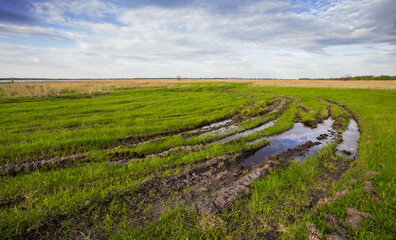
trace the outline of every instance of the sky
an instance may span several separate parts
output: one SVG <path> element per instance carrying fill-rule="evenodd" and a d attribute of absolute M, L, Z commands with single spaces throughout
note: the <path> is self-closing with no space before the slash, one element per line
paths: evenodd
<path fill-rule="evenodd" d="M 117 78 L 182 77 L 205 78 L 211 77 L 266 78 L 324 78 L 363 75 L 396 75 L 396 0 L 317 0 L 277 0 L 136 0 L 0 0 L 0 77 L 65 78 Z"/>

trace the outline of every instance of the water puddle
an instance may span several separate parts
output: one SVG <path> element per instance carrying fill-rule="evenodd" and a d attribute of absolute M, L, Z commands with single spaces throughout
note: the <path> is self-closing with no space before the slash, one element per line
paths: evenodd
<path fill-rule="evenodd" d="M 219 122 L 211 124 L 212 125 L 202 127 L 202 130 L 205 130 L 213 128 L 222 126 L 227 124 L 228 123 L 232 122 L 232 120 L 230 119 L 229 119 Z"/>
<path fill-rule="evenodd" d="M 259 150 L 254 154 L 241 163 L 244 166 L 252 166 L 260 164 L 264 160 L 271 155 L 285 151 L 288 149 L 294 148 L 308 141 L 316 142 L 320 142 L 321 144 L 313 147 L 310 150 L 311 154 L 321 149 L 326 142 L 330 142 L 333 138 L 332 129 L 331 127 L 334 121 L 330 117 L 322 123 L 318 124 L 317 128 L 313 129 L 305 126 L 301 123 L 296 123 L 293 128 L 285 132 L 275 136 L 266 137 L 256 140 L 269 140 L 271 144 Z"/>
<path fill-rule="evenodd" d="M 337 149 L 342 155 L 352 159 L 354 158 L 357 152 L 358 147 L 358 143 L 360 136 L 358 125 L 356 121 L 350 118 L 350 122 L 347 129 L 344 131 L 342 135 L 343 141 L 342 143 L 338 145 Z"/>
<path fill-rule="evenodd" d="M 277 121 L 275 120 L 276 121 L 271 121 L 260 126 L 256 128 L 251 129 L 246 131 L 229 136 L 215 142 L 220 143 L 225 142 L 231 140 L 241 137 L 243 137 L 253 133 L 262 131 L 262 130 L 271 126 Z"/>
<path fill-rule="evenodd" d="M 223 134 L 229 132 L 229 131 L 238 129 L 238 126 L 234 124 L 233 125 L 222 127 L 218 129 L 213 130 L 202 134 L 203 135 L 208 135 Z"/>
<path fill-rule="evenodd" d="M 194 133 L 192 134 L 197 133 L 198 133 L 202 131 L 207 131 L 213 128 L 215 128 L 220 127 L 229 123 L 233 121 L 232 119 L 228 119 L 223 121 L 210 124 L 211 125 L 203 126 L 202 128 L 189 131 L 188 133 Z"/>

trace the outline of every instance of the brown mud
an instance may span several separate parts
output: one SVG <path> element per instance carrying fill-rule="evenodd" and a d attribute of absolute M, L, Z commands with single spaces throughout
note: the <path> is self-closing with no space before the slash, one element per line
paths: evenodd
<path fill-rule="evenodd" d="M 166 177 L 155 177 L 140 184 L 136 189 L 132 190 L 127 189 L 121 192 L 109 192 L 107 198 L 96 197 L 79 211 L 85 211 L 89 208 L 99 209 L 106 212 L 114 199 L 121 205 L 126 203 L 133 211 L 133 216 L 130 216 L 136 226 L 143 226 L 156 219 L 161 215 L 165 207 L 176 207 L 181 204 L 191 206 L 193 210 L 199 214 L 209 214 L 224 211 L 231 207 L 235 201 L 242 197 L 246 196 L 250 193 L 249 185 L 259 178 L 264 176 L 274 169 L 286 166 L 294 156 L 305 154 L 315 143 L 309 141 L 304 144 L 276 155 L 269 157 L 259 166 L 255 168 L 242 167 L 239 162 L 263 146 L 244 151 L 240 155 L 230 154 L 226 154 L 206 161 L 197 166 L 186 169 L 180 174 Z M 26 237 L 33 239 L 37 237 L 42 238 L 47 238 L 44 234 L 60 228 L 63 220 L 71 218 L 67 215 L 60 215 L 48 218 L 43 224 L 32 230 Z M 71 217 L 74 226 L 78 226 L 76 231 L 86 234 L 90 231 L 89 226 L 95 226 L 95 222 L 103 220 L 101 219 L 92 219 L 89 215 L 79 216 L 78 213 L 75 217 Z M 107 238 L 105 233 L 98 230 L 92 236 L 96 238 Z M 150 211 L 144 210 L 148 205 L 152 210 Z M 99 214 L 102 217 L 107 214 Z"/>
<path fill-rule="evenodd" d="M 162 153 L 152 154 L 146 155 L 142 153 L 131 152 L 127 151 L 116 152 L 108 154 L 109 157 L 111 157 L 111 161 L 108 163 L 110 164 L 125 165 L 129 163 L 129 162 L 138 161 L 143 161 L 146 159 L 154 157 L 165 157 L 175 153 L 179 153 L 183 152 L 188 153 L 201 150 L 205 148 L 205 146 L 200 144 L 199 145 L 189 146 L 182 146 L 174 148 L 161 152 Z"/>
<path fill-rule="evenodd" d="M 15 176 L 23 173 L 30 172 L 37 169 L 41 169 L 45 170 L 62 168 L 73 165 L 77 165 L 84 162 L 90 162 L 90 159 L 85 155 L 74 155 L 66 157 L 48 159 L 46 160 L 42 160 L 30 162 L 20 163 L 1 166 L 0 172 L 0 176 Z"/>
<path fill-rule="evenodd" d="M 239 114 L 239 112 L 235 112 L 235 113 L 224 116 L 220 118 L 215 119 L 211 121 L 204 120 L 199 124 L 193 127 L 189 127 L 181 128 L 175 130 L 171 130 L 163 132 L 155 133 L 146 135 L 142 135 L 132 136 L 124 138 L 119 138 L 116 143 L 123 144 L 133 144 L 155 139 L 156 138 L 174 135 L 196 129 L 201 128 L 210 124 L 226 120 L 231 118 L 238 114 Z"/>
<path fill-rule="evenodd" d="M 292 149 L 289 149 L 281 153 L 273 155 L 267 158 L 257 167 L 252 170 L 247 174 L 240 177 L 229 183 L 224 183 L 218 184 L 223 187 L 217 190 L 208 198 L 197 201 L 194 205 L 195 211 L 199 213 L 211 213 L 223 211 L 232 206 L 233 203 L 240 198 L 247 196 L 250 192 L 249 186 L 258 178 L 264 176 L 276 168 L 287 165 L 290 160 L 297 156 L 305 155 L 308 150 L 315 145 L 320 144 L 321 143 L 314 143 L 311 141 L 307 141 L 307 142 Z"/>
<path fill-rule="evenodd" d="M 0 176 L 16 176 L 20 174 L 27 173 L 39 169 L 44 171 L 47 170 L 64 168 L 78 165 L 84 163 L 88 163 L 94 161 L 85 154 L 81 154 L 79 155 L 75 155 L 59 158 L 44 159 L 40 160 L 6 165 L 4 166 L 0 166 Z M 197 133 L 191 135 L 199 135 L 205 132 L 212 131 L 222 127 L 236 123 L 229 123 L 225 125 L 212 128 L 208 127 L 210 124 L 214 124 L 232 118 L 237 122 L 244 121 L 239 112 L 236 112 L 211 121 L 203 121 L 200 125 L 189 128 L 183 128 L 172 131 L 148 135 L 134 136 L 128 138 L 118 139 L 118 143 L 127 143 L 128 146 L 133 146 L 147 142 L 159 138 L 177 134 L 188 135 L 189 131 L 196 129 Z M 107 156 L 112 160 L 109 162 L 114 162 L 122 164 L 126 164 L 129 160 L 147 158 L 155 156 L 162 157 L 178 151 L 187 151 L 185 152 L 195 151 L 202 148 L 196 146 L 183 146 L 172 149 L 166 150 L 162 152 L 154 154 L 148 154 L 141 152 L 123 151 L 108 153 Z M 281 111 L 286 106 L 286 101 L 282 100 L 271 105 L 265 109 L 265 114 L 271 112 L 275 114 Z M 204 143 L 206 144 L 220 139 L 216 137 Z M 110 148 L 109 150 L 126 146 L 121 145 L 114 148 Z M 166 116 L 171 117 L 183 116 L 181 115 L 176 115 L 172 116 Z M 66 127 L 75 127 L 74 125 Z M 206 130 L 201 129 L 207 127 Z"/>
<path fill-rule="evenodd" d="M 206 133 L 213 132 L 222 128 L 226 128 L 237 124 L 238 123 L 245 121 L 246 119 L 240 115 L 235 115 L 232 119 L 233 121 L 228 123 L 224 125 L 218 126 L 211 128 L 204 128 L 188 132 L 182 133 L 182 137 L 187 137 L 198 136 Z M 249 118 L 253 118 L 258 116 L 262 116 L 268 114 L 272 114 L 276 115 L 286 108 L 287 101 L 283 100 L 280 100 L 265 108 L 257 113 L 253 115 L 249 115 Z M 263 124 L 264 123 L 260 123 L 256 125 L 242 130 L 223 135 L 222 137 L 226 137 L 230 135 L 255 128 Z M 214 141 L 218 140 L 218 138 L 213 138 L 213 142 Z"/>
<path fill-rule="evenodd" d="M 96 239 L 107 238 L 109 234 L 102 230 L 91 228 L 102 221 L 107 214 L 113 214 L 109 209 L 114 200 L 120 205 L 126 205 L 133 210 L 129 220 L 133 226 L 140 227 L 147 225 L 150 221 L 157 220 L 167 206 L 173 208 L 179 205 L 189 205 L 192 210 L 201 215 L 227 211 L 239 199 L 247 196 L 250 192 L 249 186 L 257 179 L 266 175 L 275 169 L 286 167 L 293 158 L 300 156 L 305 156 L 308 151 L 321 142 L 308 141 L 296 147 L 268 157 L 257 166 L 251 167 L 241 165 L 240 162 L 263 147 L 263 145 L 253 149 L 245 150 L 238 154 L 227 154 L 210 159 L 195 162 L 194 167 L 184 169 L 180 174 L 163 177 L 157 176 L 142 183 L 135 189 L 125 189 L 120 192 L 115 191 L 109 192 L 106 198 L 95 197 L 76 211 L 83 213 L 92 211 L 101 212 L 99 216 L 94 217 L 89 214 L 80 215 L 75 211 L 71 213 L 55 213 L 40 224 L 30 228 L 29 232 L 23 238 L 27 239 L 47 239 L 59 236 L 48 236 L 48 232 L 56 232 L 66 238 L 76 238 L 87 235 Z M 323 173 L 317 180 L 315 184 L 320 183 L 330 184 L 335 180 L 339 179 L 350 166 L 351 161 L 347 160 L 344 161 L 329 155 L 324 155 L 319 161 L 320 168 Z M 171 149 L 158 154 L 146 155 L 137 153 L 123 152 L 114 153 L 113 157 L 119 160 L 113 163 L 123 165 L 136 158 L 149 157 L 164 157 L 176 152 L 188 152 L 200 150 L 203 146 L 197 145 L 195 146 L 185 146 Z M 311 199 L 301 211 L 306 211 L 316 207 L 321 200 L 326 199 L 329 190 L 316 188 L 310 195 Z M 7 171 L 9 175 L 28 169 L 35 169 L 50 162 L 45 162 L 41 164 L 23 165 L 19 168 L 11 168 Z M 325 216 L 325 220 L 336 225 L 344 237 L 349 238 L 343 225 L 336 221 L 330 216 Z M 279 112 L 285 107 L 287 102 L 283 100 L 273 104 L 273 108 L 268 108 L 268 112 Z M 275 226 L 263 235 L 274 239 L 279 237 L 281 230 Z M 67 220 L 76 228 L 67 233 L 60 231 L 62 223 Z M 134 139 L 130 139 L 125 142 L 139 141 L 139 135 Z M 61 166 L 63 162 L 71 161 L 66 158 L 58 161 Z M 295 221 L 294 216 L 290 215 L 290 222 Z M 326 136 L 322 135 L 318 137 L 325 140 Z M 159 137 L 152 135 L 147 139 Z M 329 169 L 328 162 L 333 167 Z M 145 211 L 150 206 L 151 211 Z"/>
<path fill-rule="evenodd" d="M 324 100 L 328 102 L 339 106 L 346 110 L 354 119 L 354 120 L 358 122 L 358 121 L 361 117 L 361 115 L 357 113 L 347 106 L 339 102 L 331 100 L 332 99 L 326 99 Z"/>

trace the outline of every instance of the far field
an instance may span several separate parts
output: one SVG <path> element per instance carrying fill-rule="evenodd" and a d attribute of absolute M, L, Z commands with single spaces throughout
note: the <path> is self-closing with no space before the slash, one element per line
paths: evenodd
<path fill-rule="evenodd" d="M 337 236 L 341 239 L 393 239 L 396 235 L 396 137 L 396 81 L 232 80 L 225 81 L 201 80 L 123 80 L 119 81 L 100 81 L 0 83 L 0 239 L 239 239 L 330 239 Z"/>

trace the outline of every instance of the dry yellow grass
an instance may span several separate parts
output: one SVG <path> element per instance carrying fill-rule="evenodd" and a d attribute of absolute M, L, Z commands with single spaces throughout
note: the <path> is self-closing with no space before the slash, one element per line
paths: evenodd
<path fill-rule="evenodd" d="M 0 84 L 0 95 L 6 97 L 45 97 L 53 95 L 58 95 L 72 93 L 82 94 L 86 93 L 90 94 L 97 93 L 105 93 L 113 91 L 117 89 L 121 89 L 141 87 L 171 87 L 175 84 L 166 81 L 142 80 L 84 80 L 82 81 L 56 81 L 34 82 L 22 82 L 6 83 Z"/>
<path fill-rule="evenodd" d="M 396 81 L 365 81 L 361 80 L 355 81 L 328 80 L 327 80 L 234 80 L 240 82 L 246 82 L 256 84 L 262 86 L 269 86 L 292 87 L 310 87 L 331 88 L 355 88 L 378 89 L 396 89 Z"/>
<path fill-rule="evenodd" d="M 335 88 L 361 88 L 384 89 L 396 89 L 396 81 L 351 81 L 329 80 L 260 80 L 224 79 L 185 79 L 181 80 L 175 79 L 132 79 L 130 80 L 99 80 L 67 81 L 24 82 L 6 83 L 0 84 L 0 95 L 4 97 L 41 97 L 71 93 L 86 93 L 90 94 L 97 93 L 105 93 L 113 91 L 116 89 L 121 89 L 141 87 L 173 87 L 177 83 L 208 82 L 228 82 L 249 83 L 254 85 L 265 86 L 296 87 L 312 87 Z"/>

